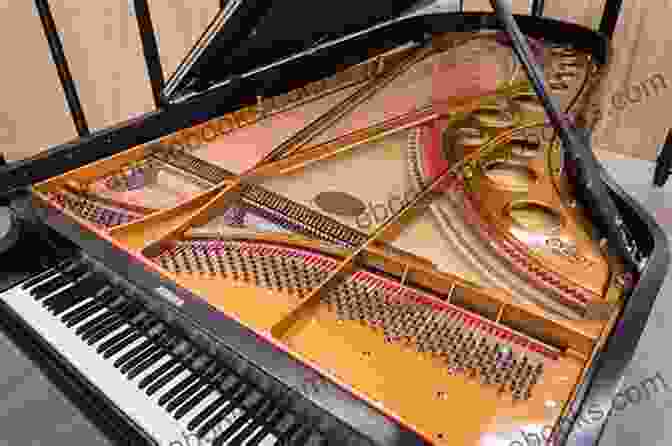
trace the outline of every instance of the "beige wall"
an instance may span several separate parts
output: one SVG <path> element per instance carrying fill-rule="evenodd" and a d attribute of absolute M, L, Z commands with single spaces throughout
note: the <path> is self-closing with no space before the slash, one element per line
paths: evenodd
<path fill-rule="evenodd" d="M 86 1 L 76 0 L 51 0 L 52 10 L 89 125 L 93 129 L 106 127 L 136 114 L 152 110 L 153 104 L 136 22 L 127 0 Z M 2 67 L 0 78 L 0 149 L 10 160 L 19 159 L 76 137 L 75 131 L 54 66 L 50 62 L 48 47 L 33 2 L 29 0 L 0 0 L 0 51 Z M 165 73 L 171 73 L 216 12 L 219 2 L 215 0 L 191 0 L 188 4 L 182 0 L 150 0 L 150 8 L 158 38 L 160 52 Z"/>
<path fill-rule="evenodd" d="M 672 115 L 665 106 L 672 96 L 672 64 L 664 59 L 664 49 L 672 36 L 667 30 L 672 22 L 671 0 L 624 1 L 624 14 L 617 28 L 613 63 L 606 81 L 606 92 L 601 101 L 605 117 L 599 126 L 594 139 L 596 147 L 652 158 L 658 145 L 663 141 L 667 127 L 672 125 Z M 126 0 L 108 0 L 101 2 L 74 0 L 51 0 L 52 9 L 91 129 L 105 127 L 139 113 L 151 110 L 153 105 L 136 23 Z M 76 137 L 54 66 L 50 62 L 48 48 L 32 1 L 0 0 L 1 59 L 0 84 L 0 149 L 10 160 L 19 159 Z M 150 0 L 150 7 L 158 37 L 164 71 L 170 74 L 216 12 L 219 4 L 218 0 Z M 604 0 L 547 0 L 547 15 L 563 17 L 588 26 L 597 26 Z M 490 10 L 489 0 L 465 0 L 467 10 Z M 655 92 L 646 85 L 662 76 L 666 85 Z M 515 12 L 524 12 L 529 4 L 528 0 L 514 0 Z"/>

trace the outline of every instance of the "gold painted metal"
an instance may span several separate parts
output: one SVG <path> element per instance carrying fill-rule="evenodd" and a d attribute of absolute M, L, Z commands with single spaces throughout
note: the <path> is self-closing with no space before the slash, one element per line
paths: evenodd
<path fill-rule="evenodd" d="M 534 185 L 537 178 L 535 173 L 525 166 L 520 164 L 509 161 L 495 161 L 487 164 L 484 168 L 486 177 L 492 181 L 500 187 L 514 191 L 523 191 Z"/>
<path fill-rule="evenodd" d="M 507 209 L 506 213 L 514 223 L 521 227 L 521 229 L 537 233 L 551 234 L 556 233 L 563 227 L 563 221 L 561 216 L 549 207 L 543 204 L 527 201 L 519 201 L 511 204 Z"/>

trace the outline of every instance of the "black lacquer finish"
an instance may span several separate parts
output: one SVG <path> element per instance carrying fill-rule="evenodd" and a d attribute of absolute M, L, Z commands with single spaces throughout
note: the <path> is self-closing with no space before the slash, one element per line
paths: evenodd
<path fill-rule="evenodd" d="M 134 0 L 135 13 L 140 35 L 148 74 L 149 74 L 151 88 L 156 108 L 160 108 L 162 104 L 162 93 L 164 86 L 164 78 L 162 66 L 160 60 L 156 38 L 151 19 L 149 7 L 147 0 Z"/>
<path fill-rule="evenodd" d="M 605 4 L 604 10 L 599 29 L 601 33 L 611 39 L 615 30 L 621 10 L 622 6 L 623 0 L 608 0 Z"/>
<path fill-rule="evenodd" d="M 89 135 L 89 130 L 78 94 L 74 83 L 72 77 L 63 48 L 49 5 L 48 0 L 35 0 L 36 9 L 37 9 L 49 47 L 70 111 L 71 115 L 77 131 L 80 137 Z"/>
<path fill-rule="evenodd" d="M 605 417 L 598 422 L 585 426 L 573 423 L 586 407 L 599 407 L 608 414 L 619 387 L 620 379 L 631 360 L 669 268 L 670 256 L 668 237 L 652 216 L 635 200 L 625 193 L 603 167 L 601 175 L 621 213 L 634 234 L 639 247 L 647 254 L 648 260 L 635 287 L 627 298 L 621 315 L 601 352 L 596 357 L 587 377 L 580 385 L 575 399 L 571 404 L 575 415 L 570 429 L 563 432 L 561 444 L 569 446 L 597 445 L 609 418 Z"/>
<path fill-rule="evenodd" d="M 533 0 L 531 8 L 531 15 L 536 16 L 543 16 L 544 6 L 544 0 Z"/>
<path fill-rule="evenodd" d="M 280 2 L 269 0 L 231 0 L 226 3 L 168 82 L 164 94 L 170 98 L 188 88 L 203 90 L 214 83 L 299 52 L 315 46 L 317 42 L 323 42 L 365 29 L 373 24 L 395 17 L 411 6 L 416 0 L 368 0 L 364 2 L 354 0 L 342 0 L 338 2 L 309 2 L 293 0 Z M 354 7 L 357 11 L 356 15 L 352 13 Z"/>

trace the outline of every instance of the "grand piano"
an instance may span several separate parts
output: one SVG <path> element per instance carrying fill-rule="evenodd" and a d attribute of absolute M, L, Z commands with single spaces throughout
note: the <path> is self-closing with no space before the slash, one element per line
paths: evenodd
<path fill-rule="evenodd" d="M 228 1 L 170 79 L 163 81 L 146 1 L 134 2 L 157 110 L 113 127 L 89 134 L 46 1 L 37 4 L 80 138 L 0 168 L 2 282 L 0 286 L 0 325 L 113 442 L 126 445 L 377 445 L 525 445 L 521 432 L 543 432 L 545 440 L 560 445 L 597 445 L 624 369 L 631 359 L 669 265 L 667 239 L 653 218 L 611 179 L 590 149 L 590 130 L 595 124 L 594 107 L 621 1 L 607 0 L 599 31 L 544 16 L 543 1 L 534 1 L 530 13 L 513 16 L 505 1 L 493 1 L 493 11 L 463 12 L 460 5 L 414 5 L 406 2 L 302 3 L 295 8 L 271 1 Z M 587 411 L 604 415 L 586 426 L 579 419 Z"/>

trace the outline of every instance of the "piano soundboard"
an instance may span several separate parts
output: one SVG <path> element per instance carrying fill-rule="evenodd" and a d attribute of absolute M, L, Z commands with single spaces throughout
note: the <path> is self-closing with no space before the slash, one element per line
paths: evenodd
<path fill-rule="evenodd" d="M 92 399 L 112 409 L 130 444 L 178 445 L 191 438 L 217 445 L 508 445 L 527 426 L 556 426 L 571 412 L 637 281 L 620 257 L 613 254 L 577 198 L 559 145 L 545 112 L 503 32 L 466 32 L 434 33 L 431 38 L 372 53 L 370 58 L 281 95 L 259 98 L 253 104 L 132 147 L 31 186 L 28 208 L 85 248 L 58 259 L 41 262 L 41 269 L 0 293 L 0 303 L 15 325 L 37 340 L 95 394 Z M 572 122 L 594 126 L 593 104 L 602 76 L 602 64 L 586 49 L 529 38 L 552 95 Z"/>

